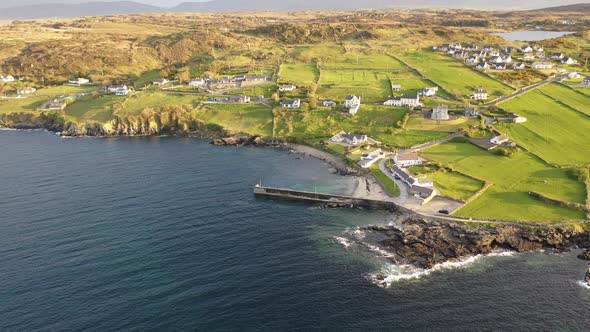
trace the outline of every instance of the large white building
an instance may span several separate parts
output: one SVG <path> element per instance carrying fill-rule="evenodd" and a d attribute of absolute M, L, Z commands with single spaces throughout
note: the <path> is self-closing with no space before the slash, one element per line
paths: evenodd
<path fill-rule="evenodd" d="M 419 156 L 417 152 L 402 152 L 395 154 L 393 159 L 395 164 L 400 167 L 407 167 L 411 166 L 422 165 L 423 161 L 419 158 Z"/>
<path fill-rule="evenodd" d="M 331 142 L 336 143 L 342 143 L 354 146 L 356 146 L 366 142 L 369 140 L 368 136 L 363 134 L 356 134 L 348 133 L 343 131 L 334 135 L 330 140 Z"/>
<path fill-rule="evenodd" d="M 353 115 L 357 113 L 360 107 L 361 103 L 361 96 L 350 95 L 348 96 L 346 96 L 346 97 L 343 104 L 344 108 L 348 109 L 349 113 Z"/>
<path fill-rule="evenodd" d="M 435 105 L 432 112 L 431 117 L 432 120 L 449 120 L 449 116 L 448 109 L 449 111 L 448 105 Z"/>
<path fill-rule="evenodd" d="M 484 89 L 478 89 L 474 91 L 473 94 L 471 98 L 475 100 L 485 100 L 489 98 L 487 91 Z"/>
<path fill-rule="evenodd" d="M 70 80 L 67 82 L 70 84 L 81 86 L 80 85 L 88 84 L 90 81 L 89 79 L 83 78 L 78 78 Z"/>
<path fill-rule="evenodd" d="M 407 96 L 403 95 L 399 97 L 389 97 L 388 100 L 383 103 L 383 105 L 387 106 L 404 107 L 418 107 L 422 106 L 422 103 L 421 103 L 418 95 Z"/>

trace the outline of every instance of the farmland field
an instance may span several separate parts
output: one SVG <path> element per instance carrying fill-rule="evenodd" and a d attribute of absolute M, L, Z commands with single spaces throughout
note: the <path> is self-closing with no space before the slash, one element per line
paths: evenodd
<path fill-rule="evenodd" d="M 434 140 L 443 138 L 449 135 L 443 132 L 427 131 L 404 130 L 399 132 L 391 134 L 383 133 L 375 135 L 374 138 L 386 144 L 401 148 L 408 148 L 427 142 Z"/>
<path fill-rule="evenodd" d="M 147 108 L 158 108 L 168 106 L 173 106 L 186 105 L 191 107 L 195 107 L 195 102 L 199 99 L 194 96 L 188 95 L 176 95 L 158 92 L 142 92 L 130 96 L 123 102 L 123 109 L 119 112 L 122 114 L 137 114 Z"/>
<path fill-rule="evenodd" d="M 0 99 L 0 113 L 25 112 L 29 112 L 34 111 L 44 103 L 50 99 L 93 90 L 97 89 L 96 87 L 88 86 L 84 87 L 68 86 L 62 85 L 64 86 L 55 86 L 55 87 L 39 89 L 36 93 L 17 99 L 8 99 L 4 100 Z"/>
<path fill-rule="evenodd" d="M 124 100 L 124 97 L 109 95 L 89 95 L 76 99 L 76 101 L 65 109 L 66 116 L 72 117 L 75 120 L 91 120 L 101 122 L 109 121 L 112 117 L 113 112 L 112 107 L 115 104 Z"/>
<path fill-rule="evenodd" d="M 471 119 L 461 118 L 452 120 L 444 121 L 439 121 L 428 119 L 421 117 L 413 117 L 409 119 L 409 120 L 406 128 L 412 130 L 436 131 L 449 132 L 455 132 L 467 127 L 478 123 L 478 119 Z"/>
<path fill-rule="evenodd" d="M 442 195 L 456 200 L 465 201 L 475 194 L 483 187 L 484 183 L 481 181 L 469 177 L 456 172 L 436 172 L 428 175 L 428 178 L 434 181 L 436 189 L 440 191 Z"/>
<path fill-rule="evenodd" d="M 273 117 L 271 109 L 265 106 L 256 104 L 208 104 L 197 111 L 198 118 L 206 122 L 219 124 L 227 130 L 238 132 L 246 132 L 267 137 L 272 135 L 272 127 Z"/>
<path fill-rule="evenodd" d="M 348 95 L 358 95 L 362 97 L 363 103 L 374 103 L 383 101 L 392 94 L 389 75 L 387 72 L 370 70 L 322 70 L 320 83 L 317 94 L 325 98 L 330 98 L 338 100 L 342 100 Z"/>
<path fill-rule="evenodd" d="M 542 202 L 531 197 L 528 192 L 532 191 L 541 193 L 549 197 L 570 202 L 585 203 L 585 189 L 583 183 L 571 178 L 567 169 L 561 169 L 552 167 L 527 152 L 519 152 L 511 158 L 498 156 L 492 153 L 480 149 L 464 140 L 455 140 L 426 150 L 421 154 L 429 159 L 443 164 L 472 177 L 493 183 L 492 187 L 476 199 L 455 214 L 459 216 L 465 217 L 533 221 L 558 221 L 584 219 L 586 214 L 581 211 Z"/>
<path fill-rule="evenodd" d="M 322 63 L 322 68 L 329 69 L 372 69 L 390 71 L 406 71 L 410 69 L 398 60 L 385 54 L 345 53 L 341 58 Z"/>
<path fill-rule="evenodd" d="M 393 127 L 395 127 L 397 122 L 402 119 L 406 112 L 405 110 L 379 106 L 362 105 L 356 116 L 350 116 L 339 110 L 307 111 L 275 109 L 275 135 L 295 136 L 305 138 L 324 138 L 329 137 L 338 132 L 343 131 L 366 134 L 372 137 L 384 134 Z"/>
<path fill-rule="evenodd" d="M 576 110 L 586 114 L 590 116 L 590 96 L 584 94 L 557 83 L 554 83 L 549 85 L 543 86 L 539 88 L 543 93 Z"/>
<path fill-rule="evenodd" d="M 319 75 L 319 72 L 314 64 L 306 64 L 298 63 L 294 64 L 282 64 L 279 73 L 280 81 L 286 83 L 292 83 L 297 85 L 301 85 L 310 86 L 316 80 Z"/>
<path fill-rule="evenodd" d="M 588 142 L 590 138 L 590 117 L 574 110 L 548 97 L 536 89 L 500 105 L 508 111 L 514 112 L 528 119 L 527 123 L 502 125 L 497 128 L 503 131 L 507 132 L 514 141 L 546 160 L 561 165 L 590 164 L 590 154 L 583 151 L 588 151 Z M 561 94 L 561 90 L 554 90 L 554 87 L 550 87 L 549 93 L 556 91 Z"/>
<path fill-rule="evenodd" d="M 418 52 L 404 53 L 399 55 L 402 59 L 418 69 L 424 75 L 441 86 L 451 94 L 464 98 L 470 95 L 474 89 L 481 88 L 487 89 L 491 96 L 498 96 L 510 94 L 514 89 L 468 67 L 456 60 L 444 54 L 425 51 Z"/>

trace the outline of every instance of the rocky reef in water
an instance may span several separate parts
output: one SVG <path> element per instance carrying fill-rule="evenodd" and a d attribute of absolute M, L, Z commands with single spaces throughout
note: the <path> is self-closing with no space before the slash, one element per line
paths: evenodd
<path fill-rule="evenodd" d="M 575 247 L 590 248 L 590 233 L 586 231 L 577 231 L 563 228 L 531 229 L 525 229 L 514 226 L 505 226 L 469 228 L 463 225 L 412 218 L 404 221 L 398 226 L 370 226 L 362 229 L 376 239 L 381 247 L 392 254 L 388 259 L 394 264 L 403 265 L 411 265 L 422 268 L 429 269 L 438 264 L 450 261 L 455 261 L 478 255 L 486 255 L 499 250 L 523 252 L 534 251 L 549 249 L 559 252 Z"/>

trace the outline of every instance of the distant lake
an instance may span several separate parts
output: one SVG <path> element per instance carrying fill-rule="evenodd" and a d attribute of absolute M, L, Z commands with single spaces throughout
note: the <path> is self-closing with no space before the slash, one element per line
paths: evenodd
<path fill-rule="evenodd" d="M 514 41 L 540 41 L 548 39 L 561 37 L 567 35 L 576 33 L 577 32 L 565 31 L 512 31 L 514 32 L 496 33 L 491 34 L 497 36 L 504 38 L 507 41 L 513 42 Z"/>

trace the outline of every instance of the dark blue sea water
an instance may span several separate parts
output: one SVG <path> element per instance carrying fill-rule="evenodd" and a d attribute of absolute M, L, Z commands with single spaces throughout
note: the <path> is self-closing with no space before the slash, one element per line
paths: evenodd
<path fill-rule="evenodd" d="M 342 246 L 335 238 L 359 225 L 388 222 L 390 217 L 383 213 L 354 210 L 320 210 L 304 204 L 255 199 L 251 187 L 262 179 L 264 184 L 330 191 L 346 191 L 352 180 L 329 173 L 327 166 L 319 161 L 269 149 L 213 147 L 199 140 L 171 138 L 62 139 L 45 132 L 0 131 L 0 331 L 229 330 L 359 329 L 438 330 L 588 330 L 590 326 L 590 291 L 578 285 L 586 266 L 571 253 L 562 255 L 532 254 L 480 259 L 459 269 L 444 269 L 420 278 L 396 282 L 389 288 L 379 288 L 370 281 L 371 274 L 391 268 L 376 255 Z"/>

